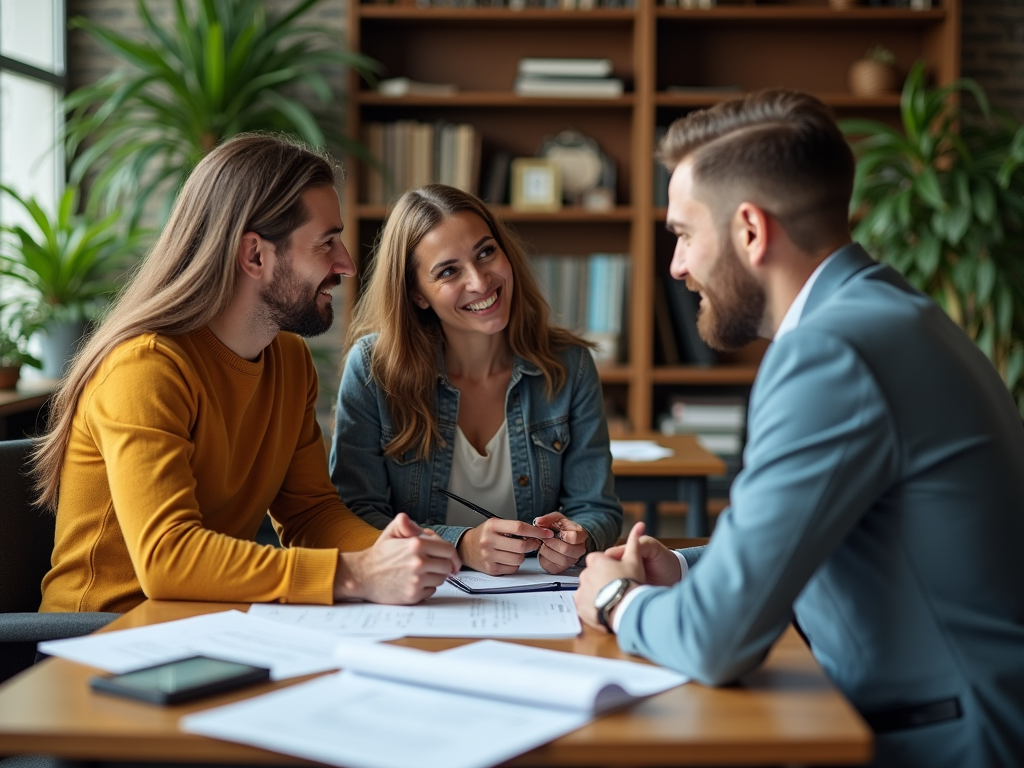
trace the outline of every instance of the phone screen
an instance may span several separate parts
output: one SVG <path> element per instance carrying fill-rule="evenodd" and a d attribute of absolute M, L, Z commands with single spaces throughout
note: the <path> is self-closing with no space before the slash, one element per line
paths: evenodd
<path fill-rule="evenodd" d="M 150 668 L 122 674 L 115 677 L 119 685 L 145 690 L 157 690 L 170 694 L 231 679 L 250 672 L 253 668 L 249 665 L 205 657 L 194 657 Z"/>

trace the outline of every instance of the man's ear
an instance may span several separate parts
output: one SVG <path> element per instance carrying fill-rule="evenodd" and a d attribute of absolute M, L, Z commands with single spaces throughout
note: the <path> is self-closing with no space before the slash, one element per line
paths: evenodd
<path fill-rule="evenodd" d="M 251 231 L 243 234 L 239 244 L 236 259 L 239 267 L 243 273 L 256 280 L 261 280 L 267 273 L 269 269 L 267 257 L 270 244 L 257 234 Z"/>
<path fill-rule="evenodd" d="M 767 254 L 770 236 L 769 227 L 769 217 L 763 209 L 751 202 L 744 202 L 739 204 L 734 215 L 730 230 L 735 248 L 751 266 L 757 267 L 762 265 Z"/>

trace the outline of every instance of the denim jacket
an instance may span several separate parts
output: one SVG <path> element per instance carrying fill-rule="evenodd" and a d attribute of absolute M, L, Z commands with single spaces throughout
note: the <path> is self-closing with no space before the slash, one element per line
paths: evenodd
<path fill-rule="evenodd" d="M 574 346 L 559 354 L 567 372 L 566 384 L 549 402 L 541 370 L 516 356 L 504 403 L 510 442 L 514 498 L 519 519 L 528 523 L 538 516 L 558 510 L 587 530 L 587 552 L 613 546 L 621 530 L 623 511 L 614 493 L 608 430 L 603 413 L 602 392 L 593 358 L 586 349 Z M 396 434 L 384 394 L 370 375 L 371 356 L 376 334 L 360 338 L 348 355 L 338 395 L 334 437 L 330 455 L 331 476 L 341 498 L 350 509 L 371 525 L 382 529 L 402 510 L 420 525 L 427 526 L 454 545 L 468 528 L 445 525 L 448 499 L 435 490 L 448 488 L 460 395 L 447 378 L 441 360 L 435 396 L 442 445 L 425 460 L 417 459 L 413 450 L 398 458 L 385 457 L 384 448 Z"/>

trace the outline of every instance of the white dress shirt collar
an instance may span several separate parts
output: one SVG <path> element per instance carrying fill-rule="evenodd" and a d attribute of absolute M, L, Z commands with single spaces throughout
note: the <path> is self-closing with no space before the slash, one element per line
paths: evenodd
<path fill-rule="evenodd" d="M 822 270 L 835 256 L 839 251 L 835 251 L 820 263 L 812 273 L 802 287 L 784 316 L 780 325 L 773 337 L 773 341 L 777 341 L 787 333 L 795 329 L 798 325 L 811 290 Z"/>

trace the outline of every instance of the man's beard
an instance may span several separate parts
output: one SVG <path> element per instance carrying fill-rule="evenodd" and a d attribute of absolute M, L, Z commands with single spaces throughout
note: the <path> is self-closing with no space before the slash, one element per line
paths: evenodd
<path fill-rule="evenodd" d="M 698 332 L 702 339 L 712 348 L 722 351 L 731 351 L 741 348 L 758 338 L 766 307 L 766 294 L 763 288 L 743 266 L 739 255 L 727 236 L 722 238 L 722 246 L 709 275 L 707 283 L 702 285 L 689 278 L 685 281 L 690 291 L 701 291 L 704 297 L 698 315 Z"/>
<path fill-rule="evenodd" d="M 321 289 L 338 285 L 340 281 L 340 276 L 333 276 L 315 287 L 308 283 L 303 283 L 295 277 L 289 262 L 285 259 L 280 262 L 281 267 L 279 276 L 272 285 L 262 290 L 260 296 L 265 307 L 268 321 L 277 327 L 279 331 L 291 332 L 306 338 L 317 336 L 326 332 L 332 326 L 334 315 L 333 308 L 330 302 L 321 308 L 318 304 L 318 296 Z"/>

